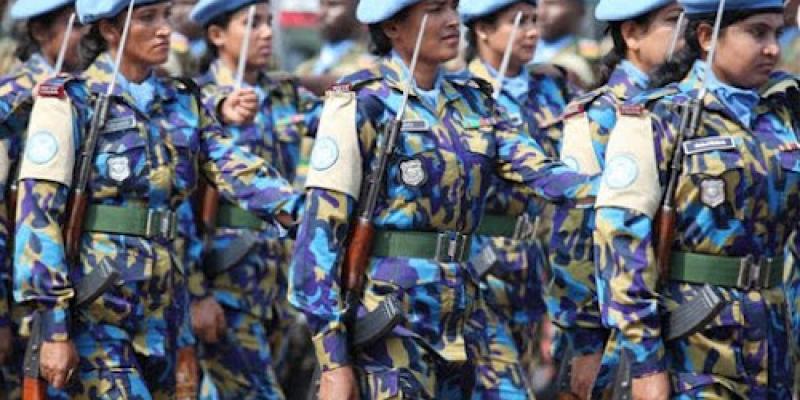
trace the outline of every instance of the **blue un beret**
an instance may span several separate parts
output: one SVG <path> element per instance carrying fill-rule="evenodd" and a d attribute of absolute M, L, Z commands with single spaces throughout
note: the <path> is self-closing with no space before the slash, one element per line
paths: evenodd
<path fill-rule="evenodd" d="M 128 7 L 130 0 L 76 0 L 76 7 L 79 19 L 82 24 L 90 24 L 102 19 L 115 17 Z M 136 6 L 166 1 L 167 0 L 135 0 Z"/>
<path fill-rule="evenodd" d="M 675 0 L 638 0 L 634 1 L 628 0 L 601 0 L 595 10 L 595 16 L 597 20 L 610 22 L 631 20 L 647 14 L 655 10 L 657 10 L 673 2 Z"/>
<path fill-rule="evenodd" d="M 73 0 L 19 0 L 15 2 L 10 11 L 11 18 L 16 21 L 32 19 L 52 12 L 69 5 L 74 5 L 75 1 Z"/>
<path fill-rule="evenodd" d="M 536 0 L 473 0 L 471 1 L 461 1 L 459 4 L 459 13 L 461 16 L 463 23 L 467 24 L 477 19 L 490 15 L 503 8 L 520 2 L 536 5 Z"/>
<path fill-rule="evenodd" d="M 742 10 L 775 9 L 783 9 L 783 0 L 726 0 L 725 7 L 725 11 Z M 701 0 L 678 0 L 683 7 L 687 15 L 710 13 L 715 13 L 719 5 L 719 1 Z"/>
<path fill-rule="evenodd" d="M 203 26 L 207 25 L 213 19 L 221 15 L 229 12 L 238 10 L 249 5 L 261 2 L 267 2 L 267 0 L 200 0 L 191 11 L 190 18 L 195 22 Z"/>
<path fill-rule="evenodd" d="M 357 8 L 357 19 L 364 24 L 375 24 L 388 20 L 399 12 L 407 7 L 415 5 L 423 0 L 359 0 Z"/>

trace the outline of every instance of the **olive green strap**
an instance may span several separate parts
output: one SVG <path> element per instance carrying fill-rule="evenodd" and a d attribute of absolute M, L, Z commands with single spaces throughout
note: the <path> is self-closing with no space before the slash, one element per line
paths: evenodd
<path fill-rule="evenodd" d="M 764 260 L 760 262 L 754 262 L 748 258 L 718 256 L 696 253 L 674 252 L 671 257 L 670 268 L 670 280 L 699 284 L 708 284 L 719 286 L 738 288 L 744 290 L 758 289 L 775 287 L 782 283 L 783 275 L 783 257 Z"/>
<path fill-rule="evenodd" d="M 413 231 L 376 231 L 371 256 L 376 257 L 395 257 L 428 259 L 446 262 L 461 262 L 467 259 L 471 244 L 471 236 L 452 233 L 444 233 Z"/>
<path fill-rule="evenodd" d="M 219 208 L 216 221 L 217 227 L 224 228 L 246 229 L 257 230 L 262 230 L 266 229 L 268 225 L 262 220 L 250 212 L 232 204 L 228 204 L 222 203 Z"/>
<path fill-rule="evenodd" d="M 135 236 L 150 238 L 159 237 L 170 240 L 175 238 L 177 231 L 177 221 L 175 213 L 170 210 L 160 210 L 134 206 L 90 205 L 87 210 L 86 217 L 83 227 L 84 231 Z"/>
<path fill-rule="evenodd" d="M 518 217 L 503 215 L 491 215 L 487 214 L 482 217 L 481 222 L 474 235 L 497 237 L 513 238 L 520 217 Z"/>

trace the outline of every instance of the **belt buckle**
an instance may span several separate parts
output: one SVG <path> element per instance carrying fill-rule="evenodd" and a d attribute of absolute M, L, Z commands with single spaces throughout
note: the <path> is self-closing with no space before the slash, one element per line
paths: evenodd
<path fill-rule="evenodd" d="M 463 260 L 468 242 L 467 237 L 469 236 L 456 232 L 448 231 L 446 232 L 441 232 L 437 234 L 436 253 L 435 255 L 436 261 L 445 263 L 460 262 Z"/>
<path fill-rule="evenodd" d="M 519 241 L 524 241 L 528 240 L 532 238 L 534 234 L 534 225 L 531 221 L 530 214 L 524 213 L 517 218 L 513 238 L 511 239 Z"/>
<path fill-rule="evenodd" d="M 177 217 L 176 213 L 170 210 L 162 210 L 148 209 L 145 231 L 145 236 L 149 239 L 159 238 L 167 240 L 174 240 L 177 235 Z"/>
<path fill-rule="evenodd" d="M 772 259 L 765 257 L 758 257 L 758 259 L 752 255 L 748 255 L 740 260 L 739 273 L 737 279 L 737 286 L 744 290 L 760 290 L 768 287 L 771 270 Z"/>

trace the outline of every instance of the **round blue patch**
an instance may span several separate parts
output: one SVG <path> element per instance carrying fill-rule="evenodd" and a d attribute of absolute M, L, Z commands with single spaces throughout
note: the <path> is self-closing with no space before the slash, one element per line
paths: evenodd
<path fill-rule="evenodd" d="M 53 160 L 58 152 L 58 143 L 54 135 L 48 131 L 39 131 L 30 136 L 27 141 L 26 154 L 26 158 L 32 162 L 39 165 L 46 164 Z"/>
<path fill-rule="evenodd" d="M 614 156 L 609 162 L 608 161 L 604 177 L 604 183 L 610 188 L 616 190 L 621 190 L 627 188 L 633 184 L 638 177 L 639 172 L 639 168 L 636 161 L 632 156 L 624 154 Z"/>
<path fill-rule="evenodd" d="M 339 150 L 337 142 L 333 139 L 329 137 L 323 137 L 318 139 L 314 146 L 311 157 L 310 163 L 313 169 L 319 171 L 324 171 L 335 165 L 339 157 Z"/>

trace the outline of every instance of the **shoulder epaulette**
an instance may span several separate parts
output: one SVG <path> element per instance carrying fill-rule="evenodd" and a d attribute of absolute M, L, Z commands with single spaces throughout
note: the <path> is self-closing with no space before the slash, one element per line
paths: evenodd
<path fill-rule="evenodd" d="M 66 84 L 75 79 L 72 75 L 62 74 L 49 79 L 39 85 L 36 95 L 43 97 L 51 97 L 64 98 L 66 95 Z"/>
<path fill-rule="evenodd" d="M 646 107 L 655 102 L 670 96 L 671 96 L 681 93 L 676 84 L 672 84 L 665 87 L 646 91 L 625 102 L 628 105 L 633 105 L 637 104 Z"/>
<path fill-rule="evenodd" d="M 171 78 L 174 82 L 175 87 L 180 91 L 187 92 L 195 94 L 196 93 L 200 93 L 200 88 L 197 83 L 193 80 L 189 78 L 185 77 L 175 77 Z"/>
<path fill-rule="evenodd" d="M 372 82 L 379 81 L 383 79 L 379 66 L 378 65 L 365 69 L 361 70 L 350 75 L 345 76 L 340 80 L 339 84 L 347 84 L 350 86 L 350 90 L 355 91 Z"/>
<path fill-rule="evenodd" d="M 463 74 L 465 75 L 454 75 L 451 80 L 451 82 L 457 85 L 468 87 L 479 90 L 483 93 L 488 97 L 491 97 L 493 93 L 493 88 L 492 84 L 484 79 L 472 75 Z"/>
<path fill-rule="evenodd" d="M 621 115 L 630 116 L 640 116 L 645 115 L 646 109 L 643 105 L 639 104 L 618 104 L 618 110 Z"/>
<path fill-rule="evenodd" d="M 582 95 L 572 100 L 565 109 L 560 119 L 565 120 L 580 114 L 583 114 L 591 103 L 592 103 L 598 98 L 607 92 L 606 88 L 602 87 Z"/>
<path fill-rule="evenodd" d="M 760 91 L 761 97 L 766 98 L 782 93 L 785 93 L 791 90 L 800 90 L 800 77 L 788 73 L 783 71 L 777 71 L 771 75 L 767 83 L 762 88 Z"/>

